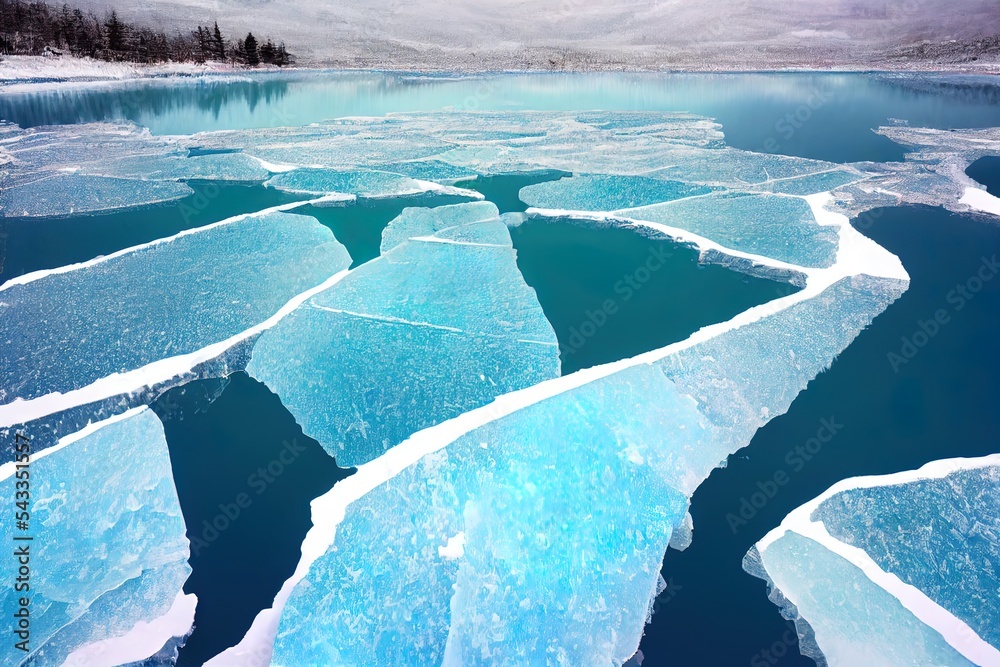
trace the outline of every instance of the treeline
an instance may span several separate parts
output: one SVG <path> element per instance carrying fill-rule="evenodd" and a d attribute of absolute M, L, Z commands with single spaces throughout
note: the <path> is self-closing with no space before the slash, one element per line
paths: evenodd
<path fill-rule="evenodd" d="M 145 63 L 214 61 L 252 66 L 263 64 L 283 66 L 294 62 L 283 42 L 275 43 L 270 37 L 261 42 L 251 33 L 240 39 L 225 38 L 217 23 L 210 27 L 199 26 L 193 31 L 169 36 L 164 32 L 125 22 L 113 11 L 101 19 L 93 13 L 63 5 L 59 10 L 41 2 L 27 2 L 23 0 L 0 0 L 0 55 L 60 55 L 64 53 L 79 57 L 91 57 L 99 60 Z"/>

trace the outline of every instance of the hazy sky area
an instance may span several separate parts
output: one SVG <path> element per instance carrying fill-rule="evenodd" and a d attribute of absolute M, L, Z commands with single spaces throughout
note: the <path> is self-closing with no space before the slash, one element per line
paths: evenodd
<path fill-rule="evenodd" d="M 363 2 L 283 0 L 150 0 L 130 7 L 114 0 L 83 0 L 83 5 L 101 12 L 112 6 L 129 18 L 167 28 L 185 28 L 217 19 L 228 32 L 252 31 L 284 40 L 301 59 L 312 62 L 436 60 L 473 63 L 509 59 L 550 59 L 556 65 L 560 58 L 655 64 L 740 63 L 765 65 L 769 62 L 848 62 L 922 42 L 964 41 L 1000 35 L 1000 2 L 996 0 L 728 0 L 707 2 L 703 0 L 421 0 L 367 0 Z"/>

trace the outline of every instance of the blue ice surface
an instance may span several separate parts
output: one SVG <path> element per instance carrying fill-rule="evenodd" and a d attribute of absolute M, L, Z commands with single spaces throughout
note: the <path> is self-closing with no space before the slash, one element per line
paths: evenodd
<path fill-rule="evenodd" d="M 431 236 L 472 223 L 486 221 L 493 222 L 499 217 L 499 211 L 494 203 L 483 201 L 464 204 L 450 205 L 433 208 L 415 207 L 407 208 L 384 229 L 382 235 L 381 250 L 383 254 L 413 237 Z M 510 246 L 511 242 L 506 230 L 501 230 L 495 225 L 487 225 L 498 230 L 497 242 Z M 455 232 L 446 236 L 451 239 Z"/>
<path fill-rule="evenodd" d="M 771 192 L 795 195 L 808 195 L 826 192 L 863 179 L 864 175 L 845 169 L 835 169 L 788 179 L 771 181 L 760 188 Z"/>
<path fill-rule="evenodd" d="M 943 478 L 914 481 L 903 484 L 846 490 L 823 502 L 813 514 L 813 519 L 822 521 L 833 537 L 865 551 L 880 567 L 919 589 L 941 606 L 963 621 L 993 646 L 1000 646 L 1000 469 L 997 465 L 953 472 Z"/>
<path fill-rule="evenodd" d="M 527 186 L 521 189 L 519 198 L 530 207 L 579 211 L 606 211 L 650 205 L 710 193 L 714 188 L 643 176 L 593 175 L 578 175 L 568 178 Z"/>
<path fill-rule="evenodd" d="M 835 262 L 838 243 L 838 236 L 835 228 L 817 224 L 808 202 L 798 197 L 763 194 L 728 193 L 617 211 L 616 214 L 626 218 L 658 223 L 696 233 L 731 249 L 759 255 L 805 267 L 829 267 Z"/>
<path fill-rule="evenodd" d="M 383 171 L 318 169 L 297 169 L 275 175 L 264 185 L 286 192 L 322 195 L 327 194 L 339 194 L 363 197 L 385 197 L 425 191 L 427 187 L 408 177 Z"/>
<path fill-rule="evenodd" d="M 161 359 L 191 352 L 227 339 L 268 319 L 294 296 L 316 286 L 351 263 L 348 252 L 334 238 L 331 232 L 311 217 L 281 213 L 246 217 L 125 251 L 118 256 L 0 290 L 0 404 L 80 388 L 108 375 L 129 371 Z"/>
<path fill-rule="evenodd" d="M 192 194 L 193 190 L 184 183 L 76 174 L 52 174 L 0 188 L 0 217 L 27 217 L 56 216 L 128 208 L 179 199 Z"/>
<path fill-rule="evenodd" d="M 393 665 L 486 664 L 511 667 L 536 664 L 603 665 L 622 664 L 635 651 L 659 577 L 660 564 L 674 527 L 683 520 L 688 500 L 672 483 L 676 470 L 664 440 L 684 438 L 683 425 L 697 431 L 698 421 L 678 421 L 674 414 L 694 415 L 681 396 L 657 393 L 667 385 L 661 373 L 648 366 L 555 397 L 481 427 L 422 460 L 352 504 L 337 531 L 335 545 L 317 562 L 286 604 L 276 642 L 272 665 Z M 467 540 L 462 557 L 452 558 L 438 551 L 461 532 Z"/>
<path fill-rule="evenodd" d="M 417 431 L 489 402 L 494 397 L 560 375 L 557 340 L 535 296 L 518 271 L 509 235 L 493 204 L 473 203 L 432 209 L 407 209 L 385 229 L 382 256 L 353 270 L 348 276 L 303 304 L 256 342 L 247 371 L 278 394 L 308 436 L 315 438 L 342 466 L 357 465 L 375 458 Z"/>
<path fill-rule="evenodd" d="M 621 665 L 635 652 L 657 584 L 658 570 L 672 534 L 682 527 L 688 498 L 712 470 L 749 442 L 758 427 L 787 410 L 793 399 L 879 313 L 906 288 L 903 282 L 863 276 L 841 280 L 814 298 L 651 363 L 628 367 L 528 406 L 479 427 L 419 461 L 347 507 L 332 545 L 294 590 L 284 610 L 275 647 L 274 665 L 361 664 Z M 463 554 L 456 554 L 454 539 L 461 534 L 466 541 Z M 833 329 L 822 325 L 832 319 L 844 324 Z"/>
<path fill-rule="evenodd" d="M 380 167 L 385 171 L 401 174 L 411 178 L 435 182 L 444 184 L 448 184 L 463 180 L 475 179 L 480 174 L 473 170 L 460 167 L 437 160 L 416 160 L 407 162 L 398 162 L 386 164 Z"/>
<path fill-rule="evenodd" d="M 189 548 L 184 522 L 173 481 L 168 449 L 162 426 L 153 411 L 146 409 L 104 426 L 63 447 L 29 462 L 31 505 L 28 531 L 16 530 L 13 520 L 0 522 L 0 535 L 11 550 L 22 543 L 14 540 L 17 535 L 31 534 L 30 551 L 31 652 L 26 654 L 14 648 L 11 637 L 0 646 L 0 663 L 6 665 L 59 666 L 72 651 L 91 642 L 124 635 L 139 621 L 149 622 L 167 612 L 191 571 L 187 563 Z M 9 556 L 0 567 L 7 583 L 0 595 L 3 617 L 12 620 L 21 594 L 13 589 L 18 564 Z M 14 508 L 17 478 L 9 477 L 0 483 L 7 506 Z"/>
<path fill-rule="evenodd" d="M 939 633 L 922 623 L 893 596 L 872 582 L 860 569 L 816 542 L 795 532 L 788 532 L 767 547 L 761 555 L 752 550 L 747 568 L 761 576 L 769 576 L 774 587 L 772 598 L 797 620 L 800 632 L 800 651 L 832 667 L 963 667 L 973 665 L 946 642 Z M 810 631 L 804 634 L 805 625 L 798 619 L 805 619 Z M 790 606 L 781 594 L 794 600 L 794 605 Z"/>

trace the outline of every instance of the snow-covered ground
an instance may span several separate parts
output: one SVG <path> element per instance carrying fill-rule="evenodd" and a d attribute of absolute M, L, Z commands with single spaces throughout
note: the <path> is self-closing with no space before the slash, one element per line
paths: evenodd
<path fill-rule="evenodd" d="M 218 63 L 197 64 L 193 63 L 170 63 L 154 65 L 142 65 L 133 63 L 109 62 L 87 58 L 28 56 L 4 56 L 0 61 L 0 86 L 23 83 L 74 81 L 84 82 L 93 81 L 116 81 L 148 77 L 181 76 L 194 76 L 216 73 L 223 74 L 245 71 L 241 68 Z"/>

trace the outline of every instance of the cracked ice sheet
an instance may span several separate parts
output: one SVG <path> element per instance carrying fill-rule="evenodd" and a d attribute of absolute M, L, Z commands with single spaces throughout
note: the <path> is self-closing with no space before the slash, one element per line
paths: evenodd
<path fill-rule="evenodd" d="M 626 219 L 656 223 L 679 229 L 688 230 L 734 249 L 806 267 L 829 267 L 834 263 L 837 250 L 837 234 L 834 229 L 818 224 L 807 201 L 800 197 L 769 194 L 719 194 L 636 208 L 616 211 L 615 215 Z"/>
<path fill-rule="evenodd" d="M 314 218 L 278 212 L 294 203 L 262 214 L 240 216 L 79 264 L 22 276 L 0 286 L 0 425 L 12 425 L 167 380 L 185 372 L 274 323 L 313 290 L 337 278 L 352 262 L 345 248 Z"/>
<path fill-rule="evenodd" d="M 844 204 L 846 210 L 857 212 L 871 206 L 870 200 L 878 194 L 888 199 L 883 205 L 897 205 L 904 202 L 944 207 L 958 213 L 973 211 L 1000 216 L 1000 199 L 988 193 L 984 186 L 975 181 L 964 172 L 969 165 L 981 157 L 1000 154 L 1000 128 L 944 130 L 901 126 L 880 127 L 877 132 L 910 149 L 903 163 L 864 163 L 855 166 L 869 173 L 870 178 L 854 187 L 845 187 L 838 195 L 846 200 Z"/>
<path fill-rule="evenodd" d="M 269 187 L 282 191 L 293 193 L 320 195 L 340 195 L 347 199 L 353 199 L 357 197 L 378 198 L 409 195 L 433 191 L 468 194 L 477 197 L 482 195 L 471 191 L 449 188 L 427 181 L 422 181 L 397 174 L 381 171 L 356 170 L 352 171 L 325 169 L 297 169 L 276 175 L 264 184 Z"/>
<path fill-rule="evenodd" d="M 178 180 L 202 179 L 262 182 L 270 175 L 253 157 L 237 154 L 189 156 L 180 139 L 153 137 L 147 130 L 126 122 L 31 128 L 24 130 L 10 123 L 1 125 L 6 131 L 0 139 L 0 154 L 6 162 L 4 172 L 0 176 L 0 216 L 54 216 L 104 211 L 162 203 L 190 195 L 193 191 Z"/>
<path fill-rule="evenodd" d="M 822 208 L 829 195 L 809 198 L 818 218 L 841 236 L 837 263 L 827 268 L 798 268 L 808 278 L 804 290 L 749 310 L 730 321 L 704 328 L 685 341 L 628 359 L 574 373 L 499 397 L 492 403 L 415 434 L 313 502 L 313 526 L 302 546 L 303 558 L 269 610 L 261 611 L 243 642 L 209 664 L 226 665 L 273 656 L 273 664 L 456 664 L 482 662 L 517 665 L 548 662 L 582 665 L 621 664 L 635 652 L 658 581 L 659 566 L 674 529 L 683 529 L 688 497 L 712 469 L 749 442 L 758 427 L 786 410 L 798 392 L 905 289 L 908 278 L 896 258 L 851 228 L 847 219 Z M 831 331 L 829 320 L 845 323 Z"/>
<path fill-rule="evenodd" d="M 858 665 L 1000 665 L 996 562 L 998 558 L 997 535 L 1000 530 L 1000 454 L 977 459 L 954 459 L 931 462 L 920 469 L 891 475 L 847 479 L 787 516 L 780 526 L 762 539 L 747 556 L 743 565 L 750 573 L 768 581 L 771 599 L 797 622 L 804 653 L 833 667 Z"/>
<path fill-rule="evenodd" d="M 355 269 L 331 288 L 315 295 L 256 342 L 246 371 L 276 392 L 308 436 L 315 438 L 344 467 L 371 461 L 414 432 L 484 404 L 497 396 L 559 375 L 558 343 L 533 292 L 520 277 L 508 231 L 493 203 L 473 203 L 429 209 L 407 209 L 384 230 L 383 255 Z"/>
<path fill-rule="evenodd" d="M 25 654 L 6 641 L 0 652 L 3 665 L 62 665 L 74 651 L 96 643 L 106 647 L 85 663 L 93 667 L 143 659 L 155 653 L 170 637 L 187 635 L 193 622 L 195 598 L 181 591 L 191 570 L 187 563 L 189 544 L 172 476 L 167 445 L 161 423 L 149 409 L 140 408 L 91 425 L 31 457 L 32 503 L 31 525 L 32 593 L 31 653 Z M 16 470 L 13 462 L 0 467 L 0 482 L 10 502 L 14 501 Z M 13 618 L 20 594 L 8 587 L 1 598 L 4 617 Z M 16 545 L 13 522 L 3 522 L 4 540 Z M 5 559 L 5 578 L 15 581 L 14 559 Z M 118 639 L 130 636 L 127 646 Z"/>

